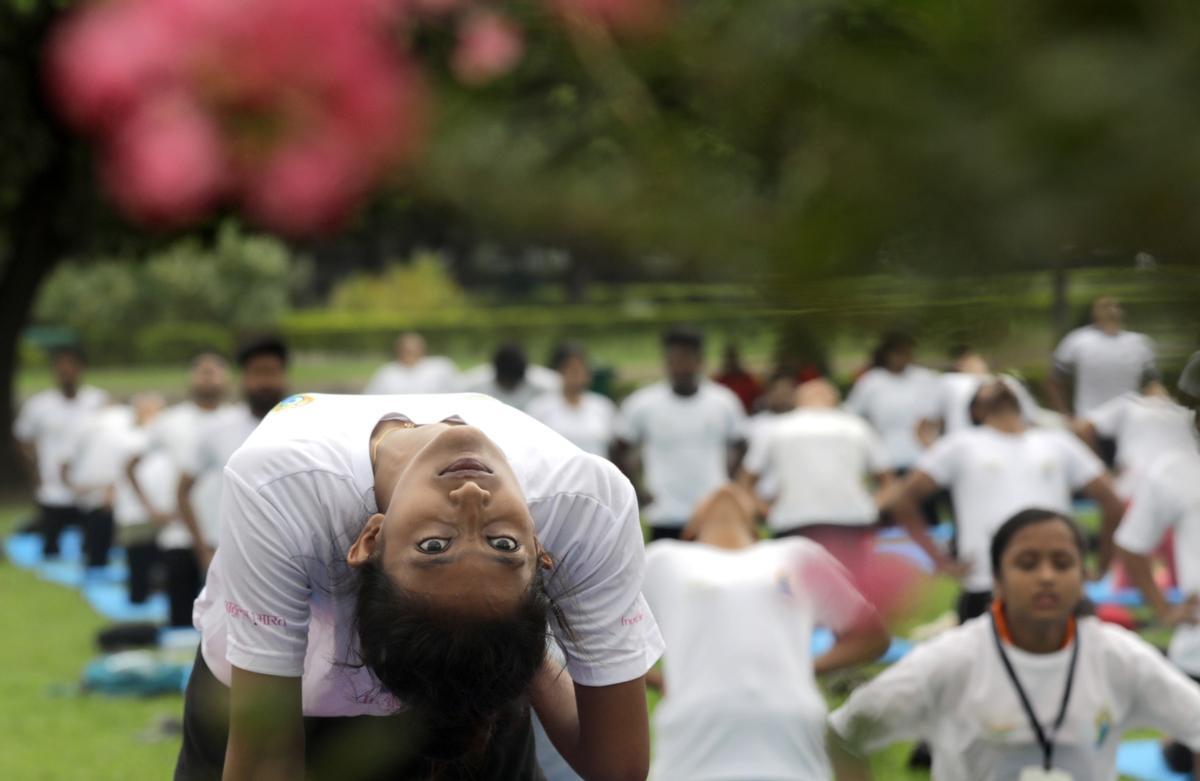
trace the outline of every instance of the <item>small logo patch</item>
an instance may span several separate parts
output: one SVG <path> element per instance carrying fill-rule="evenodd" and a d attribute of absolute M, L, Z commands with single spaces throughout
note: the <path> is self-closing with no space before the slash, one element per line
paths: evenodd
<path fill-rule="evenodd" d="M 272 410 L 272 412 L 280 412 L 304 406 L 316 400 L 311 394 L 295 394 L 284 399 L 277 404 Z"/>

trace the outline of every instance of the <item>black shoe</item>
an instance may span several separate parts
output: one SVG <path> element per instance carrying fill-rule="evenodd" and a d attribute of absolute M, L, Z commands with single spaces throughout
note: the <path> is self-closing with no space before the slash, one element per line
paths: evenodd
<path fill-rule="evenodd" d="M 908 760 L 908 767 L 911 769 L 930 769 L 932 764 L 932 760 L 930 748 L 926 742 L 922 741 L 915 746 Z"/>
<path fill-rule="evenodd" d="M 1193 752 L 1186 745 L 1176 742 L 1168 742 L 1163 744 L 1162 748 L 1164 761 L 1173 773 L 1188 774 L 1193 773 L 1194 757 Z"/>

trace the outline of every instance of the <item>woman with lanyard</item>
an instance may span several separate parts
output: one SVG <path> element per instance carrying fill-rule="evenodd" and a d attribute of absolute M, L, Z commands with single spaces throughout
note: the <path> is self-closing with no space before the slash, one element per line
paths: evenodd
<path fill-rule="evenodd" d="M 1077 526 L 1062 514 L 1041 510 L 1026 510 L 1009 519 L 994 536 L 990 550 L 995 578 L 995 600 L 989 614 L 977 617 L 925 644 L 856 692 L 830 718 L 831 755 L 840 781 L 871 778 L 862 754 L 896 741 L 928 738 L 933 753 L 933 781 L 1115 781 L 1117 745 L 1125 731 L 1139 726 L 1161 730 L 1200 751 L 1200 687 L 1169 664 L 1158 651 L 1127 630 L 1079 614 L 1084 580 L 1084 540 Z"/>
<path fill-rule="evenodd" d="M 297 779 L 458 779 L 509 781 L 542 778 L 534 756 L 529 711 L 532 704 L 559 752 L 587 779 L 644 779 L 649 765 L 649 738 L 643 676 L 662 652 L 662 638 L 641 594 L 644 550 L 634 489 L 610 462 L 585 453 L 525 414 L 481 394 L 343 397 L 307 394 L 286 398 L 265 419 L 224 468 L 221 541 L 193 616 L 203 639 L 186 694 L 182 744 L 175 781 Z M 547 661 L 548 626 L 564 650 L 567 670 Z"/>

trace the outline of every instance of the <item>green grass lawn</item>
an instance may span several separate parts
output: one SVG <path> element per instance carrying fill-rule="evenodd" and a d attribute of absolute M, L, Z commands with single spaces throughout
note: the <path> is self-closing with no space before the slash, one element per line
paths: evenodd
<path fill-rule="evenodd" d="M 94 613 L 77 591 L 41 581 L 33 575 L 6 563 L 0 563 L 0 694 L 0 778 L 9 781 L 145 781 L 170 778 L 178 748 L 177 739 L 153 739 L 156 722 L 181 715 L 182 697 L 174 696 L 140 700 L 76 694 L 74 689 L 85 663 L 95 655 L 94 634 L 107 622 Z M 0 508 L 0 534 L 6 534 L 28 511 L 21 505 L 6 504 Z"/>
<path fill-rule="evenodd" d="M 94 635 L 105 623 L 75 590 L 41 581 L 33 575 L 0 560 L 0 702 L 0 779 L 7 781 L 156 781 L 171 777 L 179 738 L 161 733 L 160 723 L 181 716 L 181 696 L 167 696 L 148 699 L 119 699 L 77 693 L 75 685 L 85 664 L 96 655 Z M 946 580 L 933 581 L 919 600 L 919 607 L 894 629 L 900 634 L 939 615 L 952 605 L 957 587 Z M 897 744 L 871 758 L 877 779 L 888 781 L 928 779 L 928 773 L 910 771 L 905 767 L 910 746 Z M 861 670 L 830 677 L 822 683 L 835 706 L 855 684 L 868 678 L 876 670 Z M 6 535 L 29 511 L 21 502 L 0 503 L 0 536 Z"/>

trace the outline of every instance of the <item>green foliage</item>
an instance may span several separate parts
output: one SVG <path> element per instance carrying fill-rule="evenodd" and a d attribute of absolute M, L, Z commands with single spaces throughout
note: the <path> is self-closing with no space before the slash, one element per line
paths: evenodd
<path fill-rule="evenodd" d="M 180 360 L 204 345 L 228 349 L 236 332 L 272 326 L 287 311 L 292 261 L 287 247 L 273 238 L 245 234 L 233 223 L 222 225 L 211 247 L 191 238 L 181 240 L 141 262 L 127 258 L 69 262 L 61 265 L 44 285 L 35 306 L 35 318 L 38 323 L 64 325 L 73 328 L 98 362 L 135 362 L 139 360 Z"/>
<path fill-rule="evenodd" d="M 339 283 L 331 295 L 331 307 L 337 311 L 363 313 L 402 312 L 406 313 L 457 312 L 466 305 L 466 296 L 446 267 L 445 259 L 439 254 L 428 252 L 417 252 L 407 263 L 390 265 L 382 274 L 356 273 Z"/>
<path fill-rule="evenodd" d="M 225 355 L 233 355 L 234 343 L 229 329 L 212 323 L 200 322 L 165 322 L 143 328 L 136 336 L 137 356 L 141 362 L 149 364 L 181 364 L 192 358 L 201 350 L 214 349 Z"/>

